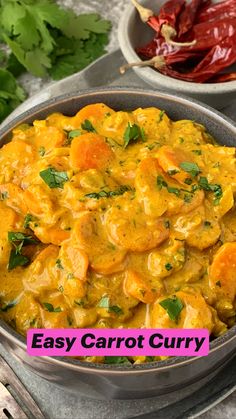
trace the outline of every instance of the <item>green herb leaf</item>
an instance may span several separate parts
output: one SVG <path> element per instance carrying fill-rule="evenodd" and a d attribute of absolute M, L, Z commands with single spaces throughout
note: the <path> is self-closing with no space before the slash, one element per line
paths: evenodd
<path fill-rule="evenodd" d="M 6 304 L 0 308 L 0 311 L 5 312 L 6 312 L 12 308 L 16 306 L 17 302 L 18 301 L 14 300 L 12 301 L 11 301 Z"/>
<path fill-rule="evenodd" d="M 165 269 L 168 271 L 172 270 L 173 268 L 173 267 L 170 263 L 166 263 L 165 265 Z"/>
<path fill-rule="evenodd" d="M 167 183 L 161 175 L 158 175 L 157 178 L 157 185 L 159 190 L 160 190 L 164 187 L 167 187 L 168 186 Z"/>
<path fill-rule="evenodd" d="M 128 358 L 124 356 L 105 356 L 105 363 L 108 364 L 131 364 Z"/>
<path fill-rule="evenodd" d="M 164 300 L 163 300 L 159 303 L 167 312 L 170 319 L 174 321 L 177 321 L 180 314 L 184 306 L 181 300 L 175 296 L 172 298 L 168 298 Z"/>
<path fill-rule="evenodd" d="M 207 228 L 211 227 L 211 222 L 206 220 L 205 222 L 204 220 L 204 227 L 208 227 Z"/>
<path fill-rule="evenodd" d="M 63 270 L 64 268 L 63 267 L 60 259 L 58 259 L 57 258 L 56 263 L 57 268 Z"/>
<path fill-rule="evenodd" d="M 193 162 L 183 162 L 179 165 L 181 169 L 182 169 L 187 173 L 188 173 L 193 177 L 197 176 L 201 171 L 197 164 Z"/>
<path fill-rule="evenodd" d="M 38 150 L 39 155 L 42 157 L 45 155 L 46 151 L 45 147 L 44 146 L 40 146 Z"/>
<path fill-rule="evenodd" d="M 12 249 L 10 255 L 8 265 L 8 269 L 9 271 L 19 266 L 23 266 L 27 265 L 30 261 L 28 257 L 25 256 L 20 254 L 17 250 L 18 249 Z"/>
<path fill-rule="evenodd" d="M 179 170 L 175 169 L 170 169 L 167 171 L 168 175 L 172 176 L 180 172 Z"/>
<path fill-rule="evenodd" d="M 165 228 L 169 229 L 170 227 L 170 221 L 169 220 L 165 220 L 164 223 Z"/>
<path fill-rule="evenodd" d="M 151 362 L 155 361 L 155 357 L 153 356 L 146 356 L 145 360 L 147 361 L 145 362 Z"/>
<path fill-rule="evenodd" d="M 121 307 L 114 305 L 111 306 L 110 303 L 110 298 L 107 296 L 103 296 L 99 302 L 98 301 L 97 307 L 104 308 L 105 308 L 109 311 L 107 312 L 113 312 L 118 315 L 124 314 L 123 313 L 123 309 L 122 311 Z"/>
<path fill-rule="evenodd" d="M 103 296 L 98 303 L 97 306 L 103 308 L 109 308 L 109 297 L 107 296 Z"/>
<path fill-rule="evenodd" d="M 52 167 L 49 168 L 44 170 L 39 173 L 40 176 L 47 185 L 51 188 L 62 188 L 64 187 L 64 183 L 68 181 L 69 179 L 67 173 L 68 172 L 58 171 Z"/>
<path fill-rule="evenodd" d="M 124 138 L 124 142 L 123 147 L 125 148 L 129 145 L 130 141 L 136 141 L 140 139 L 143 141 L 145 140 L 145 134 L 143 130 L 141 130 L 139 126 L 135 124 L 131 125 L 129 122 L 128 125 L 124 133 L 123 140 Z"/>
<path fill-rule="evenodd" d="M 29 224 L 30 222 L 35 220 L 35 217 L 31 214 L 27 214 L 24 219 L 24 223 L 23 226 L 26 230 L 27 229 L 29 228 Z"/>
<path fill-rule="evenodd" d="M 4 192 L 0 193 L 0 201 L 2 201 L 8 198 L 8 192 Z"/>
<path fill-rule="evenodd" d="M 68 134 L 68 138 L 71 139 L 72 139 L 81 135 L 81 131 L 78 129 L 77 129 L 70 131 Z"/>
<path fill-rule="evenodd" d="M 28 235 L 24 233 L 20 232 L 8 232 L 8 241 L 14 245 L 17 243 L 22 242 L 23 242 L 21 246 L 21 247 L 26 245 L 29 244 L 38 244 L 39 241 L 31 235 Z"/>
<path fill-rule="evenodd" d="M 96 133 L 96 131 L 91 122 L 87 119 L 81 124 L 82 129 L 89 132 L 93 132 Z"/>
<path fill-rule="evenodd" d="M 162 121 L 165 114 L 165 110 L 161 110 L 159 116 L 159 120 L 156 122 L 160 123 Z"/>
<path fill-rule="evenodd" d="M 123 313 L 123 309 L 122 311 L 121 307 L 114 305 L 115 306 L 110 306 L 109 308 L 109 312 L 113 312 L 118 315 L 122 315 Z"/>
<path fill-rule="evenodd" d="M 54 308 L 54 307 L 51 303 L 43 302 L 43 304 L 45 308 L 47 311 L 57 313 L 62 312 L 62 309 L 59 307 Z"/>
<path fill-rule="evenodd" d="M 167 190 L 169 193 L 173 193 L 174 194 L 178 197 L 180 196 L 180 189 L 173 187 L 167 186 Z"/>
<path fill-rule="evenodd" d="M 193 153 L 197 155 L 202 155 L 202 151 L 199 149 L 195 149 L 197 150 L 192 150 Z"/>
<path fill-rule="evenodd" d="M 221 186 L 218 184 L 211 184 L 209 183 L 207 178 L 205 177 L 200 177 L 199 181 L 199 185 L 200 189 L 202 189 L 206 191 L 209 191 L 214 193 L 214 197 L 213 204 L 218 206 L 223 195 L 223 192 Z"/>
<path fill-rule="evenodd" d="M 13 75 L 6 69 L 0 68 L 0 122 L 2 122 L 8 115 L 10 113 L 27 97 L 23 89 L 19 85 Z M 0 15 L 0 28 L 1 26 L 1 13 Z"/>
<path fill-rule="evenodd" d="M 131 186 L 125 185 L 121 185 L 120 187 L 113 191 L 110 191 L 102 190 L 99 192 L 95 192 L 89 193 L 84 195 L 84 197 L 94 199 L 106 198 L 110 198 L 116 196 L 123 195 L 125 192 L 130 191 L 134 191 L 134 190 Z"/>
<path fill-rule="evenodd" d="M 147 148 L 151 151 L 152 150 L 156 147 L 159 147 L 161 144 L 159 142 L 156 142 L 146 145 L 146 149 Z"/>

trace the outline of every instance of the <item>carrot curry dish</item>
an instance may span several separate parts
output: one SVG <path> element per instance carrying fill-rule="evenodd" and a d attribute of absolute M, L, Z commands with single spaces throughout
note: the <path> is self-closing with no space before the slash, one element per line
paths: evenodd
<path fill-rule="evenodd" d="M 43 120 L 35 120 L 32 126 L 24 124 L 13 130 L 11 141 L 0 149 L 0 260 L 1 268 L 0 291 L 0 316 L 24 336 L 28 328 L 123 328 L 207 328 L 212 338 L 220 336 L 236 323 L 236 209 L 234 205 L 236 186 L 235 148 L 219 146 L 202 125 L 190 120 L 171 121 L 164 111 L 153 107 L 131 111 L 115 111 L 104 104 L 92 104 L 83 108 L 74 116 L 70 117 L 56 112 Z M 133 357 L 128 361 L 138 363 L 149 361 L 151 357 Z M 101 357 L 89 357 L 86 361 L 113 362 Z"/>

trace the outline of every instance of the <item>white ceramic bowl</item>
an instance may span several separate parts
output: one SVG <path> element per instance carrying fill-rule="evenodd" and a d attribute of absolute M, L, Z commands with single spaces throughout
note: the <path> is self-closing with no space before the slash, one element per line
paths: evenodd
<path fill-rule="evenodd" d="M 174 94 L 181 93 L 202 101 L 218 109 L 221 109 L 231 104 L 234 99 L 236 99 L 236 81 L 233 81 L 221 83 L 195 83 L 178 80 L 161 74 L 150 67 L 140 68 L 134 67 L 134 70 L 138 76 L 142 78 L 148 84 L 157 89 L 166 90 Z M 129 63 L 137 61 L 141 61 L 139 57 L 135 52 L 135 48 L 144 45 L 153 38 L 154 31 L 141 21 L 138 13 L 131 3 L 124 12 L 119 25 L 118 35 L 120 47 L 125 58 Z M 166 0 L 142 0 L 140 2 L 143 6 L 158 12 L 158 10 Z"/>

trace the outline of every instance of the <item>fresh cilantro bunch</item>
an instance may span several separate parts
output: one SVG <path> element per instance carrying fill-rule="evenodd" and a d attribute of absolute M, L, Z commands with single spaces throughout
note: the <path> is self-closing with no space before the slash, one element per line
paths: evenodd
<path fill-rule="evenodd" d="M 0 66 L 0 122 L 10 113 L 25 99 L 26 95 L 24 91 L 18 84 L 15 78 L 10 71 L 3 67 L 2 69 Z M 0 50 L 0 65 L 4 66 L 7 59 L 4 53 Z"/>
<path fill-rule="evenodd" d="M 110 29 L 110 22 L 102 19 L 96 14 L 86 14 L 77 16 L 72 10 L 60 8 L 53 0 L 0 0 L 0 36 L 2 41 L 6 43 L 14 55 L 22 66 L 35 76 L 44 77 L 49 73 L 54 79 L 59 79 L 75 72 L 83 68 L 96 58 L 105 52 L 105 46 L 108 41 L 107 35 Z"/>
<path fill-rule="evenodd" d="M 3 58 L 0 49 L 0 123 L 25 97 L 23 89 L 19 87 L 14 77 L 18 76 L 26 70 L 37 77 L 45 77 L 49 75 L 54 79 L 58 80 L 81 70 L 105 52 L 105 47 L 108 42 L 108 35 L 111 25 L 109 21 L 103 19 L 97 14 L 84 14 L 77 16 L 71 9 L 63 9 L 53 0 L 0 0 L 0 42 L 7 45 L 11 52 L 7 59 Z"/>

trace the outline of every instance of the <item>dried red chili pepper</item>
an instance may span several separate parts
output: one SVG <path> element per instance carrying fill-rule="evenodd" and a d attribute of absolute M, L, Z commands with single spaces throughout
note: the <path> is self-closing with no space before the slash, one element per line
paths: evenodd
<path fill-rule="evenodd" d="M 177 19 L 185 3 L 185 0 L 170 0 L 165 3 L 161 8 L 159 12 L 158 16 L 155 16 L 153 11 L 149 9 L 145 8 L 139 4 L 137 0 L 131 0 L 134 5 L 139 13 L 142 21 L 146 23 L 160 35 L 164 37 L 167 42 L 173 45 L 180 46 L 189 46 L 193 45 L 196 41 L 188 41 L 184 43 L 179 43 L 173 40 L 177 35 L 177 31 L 175 26 L 177 25 Z"/>
<path fill-rule="evenodd" d="M 223 82 L 227 82 L 236 80 L 236 72 L 232 72 L 232 73 L 221 74 L 217 75 L 211 79 L 209 81 L 213 83 Z"/>
<path fill-rule="evenodd" d="M 163 56 L 167 65 L 179 62 L 183 62 L 189 59 L 194 58 L 202 58 L 203 56 L 202 52 L 183 51 L 180 47 L 173 46 L 167 43 L 164 38 L 154 38 L 150 43 L 145 46 L 141 48 L 136 48 L 136 52 L 143 57 L 148 58 L 152 58 L 156 56 Z"/>
<path fill-rule="evenodd" d="M 236 33 L 234 36 L 228 37 L 224 39 L 217 45 L 215 45 L 199 64 L 195 67 L 193 71 L 188 73 L 180 73 L 167 66 L 161 66 L 159 70 L 160 72 L 169 76 L 187 81 L 201 83 L 206 81 L 213 77 L 217 73 L 221 71 L 225 68 L 235 63 L 236 59 Z"/>
<path fill-rule="evenodd" d="M 189 3 L 185 4 L 184 8 L 182 12 L 179 17 L 179 24 L 178 37 L 179 37 L 186 33 L 192 28 L 199 8 L 204 1 L 205 0 L 193 0 Z"/>
<path fill-rule="evenodd" d="M 236 33 L 236 18 L 228 18 L 224 20 L 205 22 L 194 25 L 189 37 L 194 37 L 197 43 L 191 47 L 186 49 L 187 50 L 191 49 L 193 51 L 206 50 L 211 48 L 218 43 L 228 36 L 231 36 Z"/>
<path fill-rule="evenodd" d="M 197 21 L 200 22 L 211 21 L 209 20 L 220 19 L 230 17 L 235 17 L 236 15 L 236 0 L 225 0 L 225 1 L 218 3 L 210 5 L 207 5 L 201 9 L 201 10 L 198 14 Z"/>

